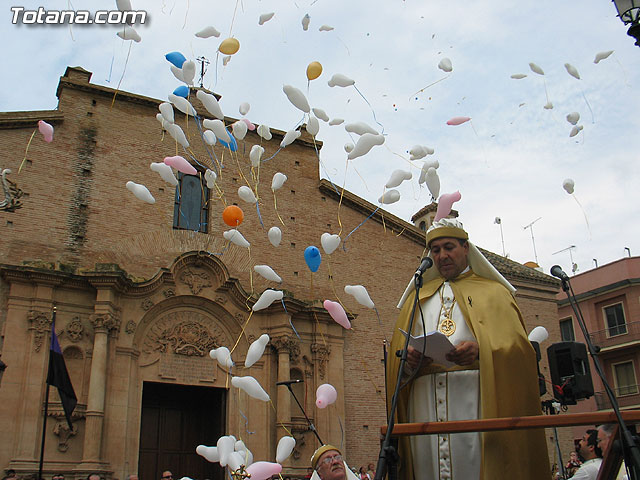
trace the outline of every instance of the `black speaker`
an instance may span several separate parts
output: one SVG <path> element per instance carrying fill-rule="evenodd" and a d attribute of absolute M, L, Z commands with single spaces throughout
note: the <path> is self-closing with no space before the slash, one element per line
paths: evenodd
<path fill-rule="evenodd" d="M 589 398 L 594 392 L 587 352 L 585 344 L 576 342 L 561 342 L 553 344 L 547 348 L 547 353 L 554 397 L 562 403 L 567 404 L 576 404 L 579 399 Z"/>

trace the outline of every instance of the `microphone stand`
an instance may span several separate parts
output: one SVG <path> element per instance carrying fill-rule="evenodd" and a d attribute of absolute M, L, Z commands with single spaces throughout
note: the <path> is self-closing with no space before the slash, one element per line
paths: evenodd
<path fill-rule="evenodd" d="M 621 415 L 618 402 L 612 389 L 606 379 L 599 360 L 599 350 L 593 344 L 590 337 L 579 306 L 575 298 L 575 294 L 570 284 L 568 276 L 565 273 L 561 278 L 563 292 L 567 293 L 567 297 L 577 319 L 585 339 L 588 349 L 593 361 L 596 370 L 602 382 L 613 410 L 617 418 L 621 435 L 623 454 L 626 468 L 629 470 L 631 480 L 640 480 L 640 450 L 636 439 L 631 433 Z"/>
<path fill-rule="evenodd" d="M 296 396 L 291 387 L 291 383 L 287 383 L 286 386 L 295 400 L 297 404 L 302 412 L 309 426 L 309 429 L 313 432 L 320 443 L 320 445 L 324 445 L 324 443 L 320 437 L 313 423 L 309 418 L 306 413 L 304 409 L 298 400 Z"/>
<path fill-rule="evenodd" d="M 413 328 L 416 310 L 419 303 L 419 291 L 422 286 L 422 273 L 416 272 L 414 277 L 415 293 L 415 297 L 404 346 L 401 357 L 397 378 L 395 390 L 392 399 L 392 403 L 388 418 L 387 431 L 380 451 L 374 480 L 382 480 L 387 471 L 389 472 L 389 480 L 397 480 L 397 464 L 399 457 L 395 448 L 391 443 L 391 435 L 395 422 L 395 416 L 399 392 L 402 386 L 401 383 L 403 373 L 407 358 L 409 342 Z"/>

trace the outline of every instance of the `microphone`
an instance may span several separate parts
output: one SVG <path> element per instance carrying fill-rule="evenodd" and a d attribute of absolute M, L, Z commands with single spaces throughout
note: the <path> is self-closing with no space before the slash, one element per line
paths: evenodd
<path fill-rule="evenodd" d="M 559 265 L 554 265 L 551 269 L 550 271 L 551 275 L 552 275 L 564 281 L 569 281 L 569 277 L 568 276 L 562 269 Z"/>
<path fill-rule="evenodd" d="M 425 271 L 433 265 L 433 263 L 432 259 L 428 257 L 424 257 L 422 260 L 420 265 L 416 271 L 414 275 L 414 276 L 419 277 L 423 275 Z"/>
<path fill-rule="evenodd" d="M 296 380 L 292 380 L 277 382 L 276 385 L 288 385 L 304 382 L 304 380 L 302 379 L 294 379 Z"/>

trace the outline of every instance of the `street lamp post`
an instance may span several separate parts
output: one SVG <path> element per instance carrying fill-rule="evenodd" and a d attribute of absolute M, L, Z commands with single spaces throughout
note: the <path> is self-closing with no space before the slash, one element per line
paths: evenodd
<path fill-rule="evenodd" d="M 613 0 L 618 13 L 618 16 L 625 25 L 630 25 L 627 34 L 636 39 L 635 45 L 640 46 L 640 0 Z"/>

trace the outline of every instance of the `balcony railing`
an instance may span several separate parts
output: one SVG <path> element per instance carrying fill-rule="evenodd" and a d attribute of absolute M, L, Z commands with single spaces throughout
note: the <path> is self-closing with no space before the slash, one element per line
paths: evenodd
<path fill-rule="evenodd" d="M 605 348 L 627 343 L 640 340 L 640 322 L 632 322 L 590 333 L 591 341 L 596 345 Z"/>
<path fill-rule="evenodd" d="M 620 407 L 627 407 L 640 405 L 640 385 L 630 385 L 614 389 L 615 394 Z M 605 391 L 594 392 L 597 408 L 599 410 L 604 410 L 612 408 L 608 397 Z"/>

